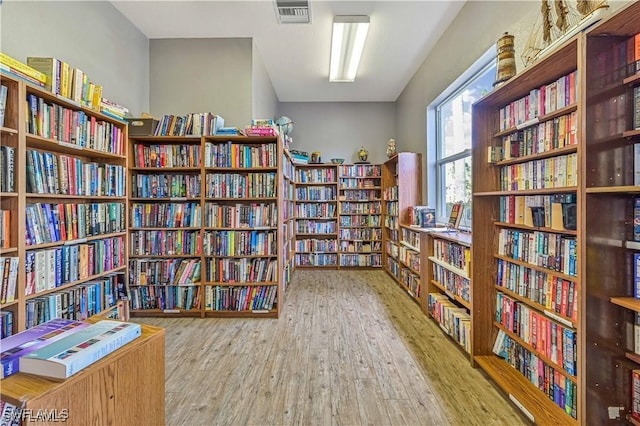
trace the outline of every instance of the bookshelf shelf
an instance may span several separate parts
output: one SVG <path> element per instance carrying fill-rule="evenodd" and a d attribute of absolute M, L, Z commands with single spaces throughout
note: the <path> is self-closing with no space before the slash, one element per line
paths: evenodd
<path fill-rule="evenodd" d="M 0 132 L 8 134 L 8 136 L 15 135 L 16 135 L 19 133 L 17 129 L 3 126 L 4 127 L 0 127 Z"/>
<path fill-rule="evenodd" d="M 18 300 L 13 300 L 15 301 L 7 302 L 0 304 L 0 309 L 4 310 L 5 309 L 10 308 L 16 305 L 21 301 Z"/>
<path fill-rule="evenodd" d="M 6 199 L 7 198 L 13 198 L 18 197 L 19 194 L 14 192 L 0 192 L 0 198 Z"/>
<path fill-rule="evenodd" d="M 640 364 L 640 354 L 633 352 L 626 352 L 625 355 L 626 358 L 629 359 L 637 364 Z"/>
<path fill-rule="evenodd" d="M 611 303 L 625 308 L 636 312 L 640 312 L 640 300 L 632 297 L 611 297 L 610 299 Z"/>
<path fill-rule="evenodd" d="M 503 190 L 491 191 L 484 191 L 474 192 L 474 197 L 492 197 L 498 195 L 538 195 L 551 194 L 568 193 L 572 193 L 577 191 L 577 187 L 560 187 L 556 188 L 550 188 L 538 189 L 524 190 L 502 191 Z"/>
<path fill-rule="evenodd" d="M 31 134 L 26 134 L 26 143 L 27 147 L 40 149 L 44 150 L 53 151 L 60 153 L 83 157 L 108 159 L 116 161 L 122 161 L 127 160 L 125 156 L 99 150 L 92 149 L 70 143 L 63 142 L 52 139 L 46 138 Z"/>
<path fill-rule="evenodd" d="M 636 194 L 640 193 L 640 187 L 638 186 L 626 185 L 628 186 L 621 186 L 599 187 L 590 187 L 586 188 L 586 192 L 590 194 Z"/>
<path fill-rule="evenodd" d="M 575 145 L 565 146 L 565 147 L 530 155 L 526 155 L 515 158 L 500 161 L 494 164 L 497 166 L 503 166 L 522 163 L 534 160 L 553 157 L 564 154 L 568 154 L 577 152 L 577 146 Z"/>
<path fill-rule="evenodd" d="M 0 248 L 0 255 L 4 255 L 16 252 L 20 249 L 16 246 L 14 246 L 12 247 Z"/>
<path fill-rule="evenodd" d="M 118 272 L 126 271 L 126 264 L 101 273 L 92 275 L 81 279 L 66 283 L 57 287 L 32 294 L 24 296 L 25 300 L 28 300 L 40 297 L 70 288 L 72 288 L 80 284 L 95 280 L 101 277 Z"/>
<path fill-rule="evenodd" d="M 128 233 L 124 232 L 111 233 L 96 235 L 78 239 L 57 241 L 56 242 L 46 243 L 34 245 L 26 245 L 24 250 L 34 250 L 55 247 L 73 245 L 82 244 L 91 241 L 101 240 L 106 238 L 110 238 L 124 236 Z"/>
<path fill-rule="evenodd" d="M 517 224 L 506 222 L 494 222 L 495 226 L 503 228 L 511 228 L 550 233 L 569 235 L 577 235 L 577 230 L 559 230 L 554 228 L 546 227 L 536 227 L 519 224 Z"/>
<path fill-rule="evenodd" d="M 108 201 L 126 201 L 128 197 L 112 196 L 97 196 L 75 195 L 51 194 L 27 193 L 26 192 L 25 197 L 30 200 L 36 199 L 73 200 L 92 200 L 101 201 L 99 200 Z"/>
<path fill-rule="evenodd" d="M 636 73 L 629 76 L 623 79 L 623 84 L 626 85 L 630 85 L 634 86 L 638 84 L 640 84 L 640 73 L 636 72 Z"/>

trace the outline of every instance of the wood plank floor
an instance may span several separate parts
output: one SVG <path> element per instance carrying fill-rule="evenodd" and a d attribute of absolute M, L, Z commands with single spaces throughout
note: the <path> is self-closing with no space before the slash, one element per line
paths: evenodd
<path fill-rule="evenodd" d="M 166 417 L 168 425 L 519 425 L 527 424 L 519 414 L 478 370 L 472 369 L 463 354 L 397 285 L 382 270 L 338 271 L 297 270 L 288 289 L 280 319 L 188 319 L 138 318 L 134 321 L 166 327 Z"/>

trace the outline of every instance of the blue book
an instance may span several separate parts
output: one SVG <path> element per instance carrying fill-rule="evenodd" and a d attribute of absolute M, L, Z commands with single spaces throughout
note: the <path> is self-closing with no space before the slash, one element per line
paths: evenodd
<path fill-rule="evenodd" d="M 19 361 L 20 357 L 32 352 L 48 344 L 56 341 L 88 326 L 90 324 L 78 321 L 61 319 L 55 319 L 48 322 L 41 324 L 9 337 L 0 340 L 0 363 L 2 367 L 0 377 L 5 378 L 19 371 Z"/>
<path fill-rule="evenodd" d="M 75 333 L 43 347 L 20 358 L 19 368 L 23 372 L 58 379 L 66 379 L 137 338 L 141 335 L 141 328 L 139 324 L 108 320 L 103 320 L 89 326 Z"/>
<path fill-rule="evenodd" d="M 633 266 L 632 264 L 633 271 L 634 293 L 634 298 L 640 299 L 640 252 L 634 252 L 633 255 Z"/>

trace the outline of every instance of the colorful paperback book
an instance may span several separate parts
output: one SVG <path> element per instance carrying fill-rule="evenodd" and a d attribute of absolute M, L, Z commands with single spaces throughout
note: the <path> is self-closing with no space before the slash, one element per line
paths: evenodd
<path fill-rule="evenodd" d="M 102 320 L 62 339 L 45 346 L 20 358 L 20 371 L 56 379 L 64 379 L 73 375 L 142 335 L 140 324 L 108 320 Z"/>
<path fill-rule="evenodd" d="M 60 319 L 54 319 L 52 320 L 11 336 L 0 340 L 0 363 L 2 367 L 0 374 L 0 378 L 5 378 L 19 371 L 19 358 L 51 343 L 59 340 L 80 330 L 89 326 L 89 324 L 84 322 L 72 320 Z"/>

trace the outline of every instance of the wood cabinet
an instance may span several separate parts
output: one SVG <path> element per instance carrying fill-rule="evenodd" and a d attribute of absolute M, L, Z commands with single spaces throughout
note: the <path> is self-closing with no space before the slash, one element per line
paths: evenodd
<path fill-rule="evenodd" d="M 12 156 L 3 171 L 3 180 L 12 181 L 11 190 L 0 193 L 0 210 L 8 212 L 9 222 L 2 232 L 8 234 L 8 245 L 0 250 L 1 262 L 7 257 L 19 258 L 15 290 L 0 306 L 3 323 L 7 324 L 10 315 L 14 333 L 56 317 L 80 319 L 114 308 L 126 281 L 127 186 L 125 182 L 127 124 L 30 84 L 2 74 L 0 83 L 8 88 L 4 127 L 0 128 L 0 134 L 3 157 Z"/>
<path fill-rule="evenodd" d="M 91 424 L 115 424 L 122 425 L 131 424 L 155 426 L 165 424 L 165 333 L 163 329 L 142 324 L 142 333 L 140 337 L 64 381 L 57 381 L 38 376 L 22 373 L 18 373 L 2 380 L 0 384 L 0 395 L 1 399 L 23 409 L 26 424 L 37 419 L 39 424 L 58 424 L 65 417 L 64 424 L 81 426 Z M 47 416 L 52 416 L 50 421 L 42 421 Z"/>

